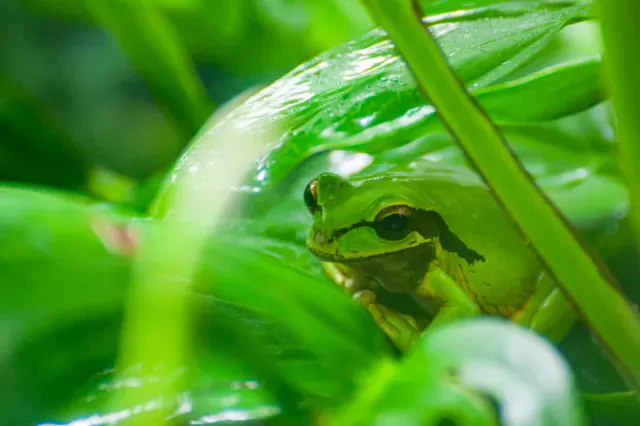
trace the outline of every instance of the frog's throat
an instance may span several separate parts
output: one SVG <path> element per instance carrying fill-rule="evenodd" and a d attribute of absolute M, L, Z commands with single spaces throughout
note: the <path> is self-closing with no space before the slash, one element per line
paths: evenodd
<path fill-rule="evenodd" d="M 410 293 L 417 289 L 422 283 L 430 263 L 434 258 L 436 252 L 434 244 L 429 242 L 394 252 L 353 259 L 333 260 L 352 269 L 368 279 L 378 284 L 391 293 Z"/>

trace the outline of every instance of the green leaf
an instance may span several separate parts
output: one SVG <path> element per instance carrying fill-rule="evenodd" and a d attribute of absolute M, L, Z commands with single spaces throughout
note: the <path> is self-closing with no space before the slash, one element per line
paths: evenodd
<path fill-rule="evenodd" d="M 283 325 L 314 354 L 322 359 L 327 368 L 338 374 L 345 374 L 345 363 L 351 364 L 348 375 L 358 375 L 377 358 L 388 354 L 389 347 L 377 330 L 372 334 L 376 327 L 367 312 L 346 296 L 332 283 L 314 278 L 305 272 L 288 267 L 275 260 L 281 257 L 274 253 L 269 255 L 250 249 L 238 247 L 231 252 L 226 244 L 213 243 L 206 249 L 206 258 L 217 260 L 203 272 L 202 282 L 216 282 L 215 287 L 199 289 L 257 312 L 269 319 Z M 260 271 L 260 282 L 256 283 L 254 271 Z M 253 239 L 251 247 L 259 247 L 259 239 Z"/>
<path fill-rule="evenodd" d="M 52 117 L 21 87 L 14 82 L 6 79 L 0 81 L 0 179 L 13 181 L 52 186 L 66 189 L 83 190 L 89 166 L 85 157 L 61 125 Z"/>
<path fill-rule="evenodd" d="M 201 126 L 211 112 L 212 106 L 204 88 L 198 78 L 188 55 L 174 30 L 161 11 L 151 2 L 133 2 L 125 0 L 97 0 L 89 2 L 90 9 L 95 19 L 109 31 L 118 41 L 159 102 L 176 122 L 186 137 L 191 137 Z"/>
<path fill-rule="evenodd" d="M 214 418 L 224 419 L 241 418 L 246 421 L 263 419 L 279 416 L 279 421 L 285 424 L 294 425 L 308 415 L 299 409 L 298 392 L 285 382 L 287 374 L 281 375 L 280 367 L 275 363 L 274 353 L 270 353 L 264 341 L 247 328 L 245 322 L 239 321 L 237 309 L 227 309 L 224 304 L 212 303 L 197 295 L 192 301 L 192 321 L 194 328 L 188 331 L 196 336 L 198 344 L 191 348 L 189 362 L 172 370 L 157 364 L 152 370 L 140 364 L 128 367 L 120 365 L 97 375 L 85 385 L 81 391 L 60 415 L 54 416 L 57 423 L 61 421 L 69 422 L 98 417 L 103 419 L 118 418 L 120 422 L 138 421 L 143 422 L 151 418 L 154 413 L 170 413 L 163 419 L 183 422 L 202 422 Z M 118 399 L 116 405 L 111 404 L 112 398 L 121 394 L 122 386 L 133 382 L 128 400 Z M 161 391 L 168 388 L 174 391 L 167 393 Z"/>
<path fill-rule="evenodd" d="M 278 184 L 306 157 L 327 147 L 362 145 L 383 141 L 388 144 L 405 144 L 423 135 L 426 131 L 422 124 L 424 115 L 433 114 L 420 95 L 413 78 L 382 30 L 376 30 L 359 39 L 333 49 L 302 65 L 250 99 L 230 114 L 219 124 L 220 128 L 230 124 L 241 127 L 260 126 L 283 122 L 287 129 L 270 141 L 257 163 L 253 177 L 249 177 L 246 184 L 256 190 Z M 479 89 L 501 79 L 536 55 L 562 27 L 571 21 L 583 18 L 584 7 L 554 7 L 515 17 L 471 20 L 467 22 L 443 23 L 431 27 L 441 46 L 464 81 L 472 87 Z M 172 174 L 175 181 L 185 180 L 203 185 L 198 175 L 204 174 L 207 166 L 199 162 L 197 152 L 215 152 L 217 127 L 192 143 Z M 582 67 L 562 69 L 557 81 L 569 82 L 567 78 L 573 71 L 587 76 L 596 66 L 592 64 Z M 584 107 L 593 102 L 597 84 L 593 83 L 583 89 Z M 172 183 L 168 182 L 163 192 L 172 193 Z M 559 107 L 553 116 L 562 113 Z"/>
<path fill-rule="evenodd" d="M 527 77 L 474 92 L 472 92 L 494 121 L 498 123 L 547 121 L 568 116 L 592 107 L 605 100 L 607 96 L 600 84 L 601 76 L 601 61 L 599 57 L 578 62 L 551 67 Z M 556 93 L 563 93 L 560 98 Z"/>
<path fill-rule="evenodd" d="M 372 373 L 370 382 L 363 382 L 362 397 L 347 404 L 332 424 L 381 424 L 424 425 L 435 426 L 443 424 L 470 425 L 495 425 L 497 413 L 501 424 L 514 426 L 535 424 L 577 426 L 583 424 L 583 413 L 574 390 L 571 373 L 563 360 L 545 340 L 527 330 L 504 320 L 484 318 L 463 321 L 431 330 L 398 366 L 386 366 Z M 500 410 L 495 414 L 493 403 Z"/>
<path fill-rule="evenodd" d="M 554 120 L 584 111 L 604 101 L 607 97 L 600 85 L 601 61 L 598 57 L 567 64 L 553 66 L 523 78 L 478 89 L 471 89 L 470 92 L 496 123 L 502 126 L 522 125 Z M 383 139 L 387 130 L 381 125 L 382 132 L 378 134 L 375 128 L 369 128 L 361 134 L 343 141 L 327 143 L 309 147 L 311 153 L 331 148 L 336 149 L 360 149 L 370 154 L 382 149 L 392 148 L 399 144 L 407 144 L 404 140 Z M 404 117 L 384 123 L 387 128 L 396 127 L 403 132 L 411 131 L 418 135 L 445 130 L 433 106 L 428 104 L 411 109 L 410 118 Z M 418 150 L 413 150 L 415 156 L 424 154 Z M 563 97 L 557 97 L 559 92 L 563 93 Z"/>
<path fill-rule="evenodd" d="M 43 413 L 56 409 L 67 400 L 88 377 L 112 362 L 117 342 L 117 325 L 128 279 L 128 259 L 109 250 L 110 235 L 100 232 L 101 225 L 106 222 L 125 223 L 130 220 L 127 216 L 83 198 L 49 191 L 6 187 L 0 187 L 0 310 L 6 321 L 0 321 L 3 351 L 0 357 L 0 379 L 4 384 L 1 397 L 3 418 L 11 424 L 34 424 Z"/>
<path fill-rule="evenodd" d="M 111 237 L 102 225 L 106 223 L 122 224 L 131 221 L 129 217 L 113 209 L 99 205 L 87 199 L 48 191 L 6 187 L 0 187 L 0 268 L 3 274 L 1 303 L 3 312 L 13 319 L 9 322 L 2 322 L 0 332 L 11 342 L 15 336 L 36 333 L 42 328 L 51 327 L 53 317 L 60 323 L 111 310 L 121 299 L 127 277 L 127 258 L 110 249 Z M 83 291 L 89 283 L 96 286 L 94 292 Z"/>
<path fill-rule="evenodd" d="M 59 410 L 67 404 L 90 377 L 112 365 L 118 343 L 120 320 L 119 312 L 115 309 L 112 313 L 103 315 L 90 313 L 72 322 L 61 321 L 57 324 L 55 316 L 51 317 L 48 329 L 39 331 L 36 335 L 26 335 L 17 342 L 12 340 L 10 352 L 4 353 L 0 363 L 0 379 L 2 383 L 0 408 L 3 414 L 3 422 L 14 425 L 39 424 L 43 421 L 52 419 Z M 76 291 L 90 292 L 97 288 L 87 285 L 84 289 Z M 105 292 L 98 290 L 95 299 Z M 51 303 L 56 304 L 58 300 L 52 299 Z M 28 299 L 28 294 L 22 294 Z"/>
<path fill-rule="evenodd" d="M 538 7 L 541 5 L 551 5 L 558 4 L 561 6 L 569 4 L 575 4 L 594 3 L 590 0 L 526 0 L 522 1 L 506 0 L 418 0 L 418 2 L 426 13 L 431 14 L 452 12 L 460 9 L 479 8 L 505 7 L 505 3 L 508 7 L 510 3 L 515 3 L 514 7 L 523 8 L 523 3 L 532 7 Z"/>

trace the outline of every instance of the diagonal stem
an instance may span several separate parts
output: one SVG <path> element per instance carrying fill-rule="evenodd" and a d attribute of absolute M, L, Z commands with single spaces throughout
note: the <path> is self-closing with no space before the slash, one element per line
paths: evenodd
<path fill-rule="evenodd" d="M 464 86 L 450 67 L 435 40 L 420 22 L 421 13 L 417 3 L 410 0 L 363 0 L 373 17 L 388 33 L 416 78 L 421 89 L 437 109 L 441 118 L 454 136 L 470 161 L 491 189 L 504 209 L 516 222 L 535 248 L 547 269 L 572 301 L 594 333 L 609 350 L 614 361 L 634 389 L 640 390 L 640 323 L 607 268 L 584 245 L 572 227 L 534 183 L 512 152 L 501 132 L 467 92 Z"/>

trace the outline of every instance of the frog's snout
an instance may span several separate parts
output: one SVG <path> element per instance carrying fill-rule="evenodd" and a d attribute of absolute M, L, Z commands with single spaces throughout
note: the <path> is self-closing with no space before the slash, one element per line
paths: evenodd
<path fill-rule="evenodd" d="M 332 236 L 329 232 L 316 230 L 314 233 L 313 238 L 315 245 L 320 246 L 328 244 L 332 242 Z"/>

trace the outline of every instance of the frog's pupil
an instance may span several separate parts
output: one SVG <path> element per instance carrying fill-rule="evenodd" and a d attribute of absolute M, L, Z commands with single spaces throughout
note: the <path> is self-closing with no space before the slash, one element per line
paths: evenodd
<path fill-rule="evenodd" d="M 407 215 L 399 213 L 391 214 L 385 217 L 376 224 L 376 231 L 380 237 L 389 240 L 398 240 L 404 238 L 410 231 L 410 219 Z"/>
<path fill-rule="evenodd" d="M 308 210 L 312 213 L 314 213 L 317 207 L 317 201 L 313 190 L 312 187 L 315 183 L 313 182 L 306 186 L 303 197 L 304 198 L 304 202 Z"/>

